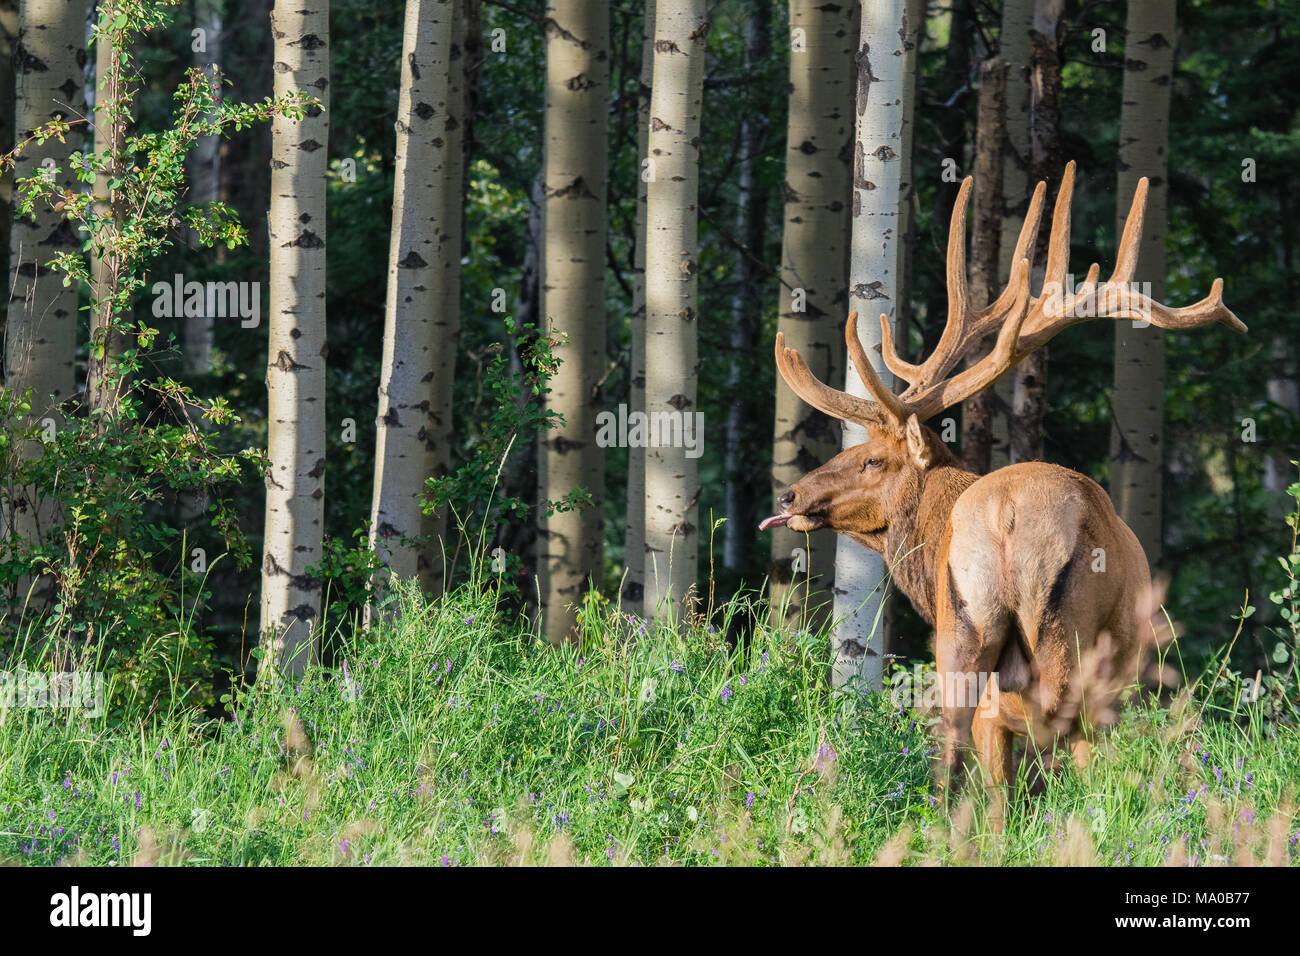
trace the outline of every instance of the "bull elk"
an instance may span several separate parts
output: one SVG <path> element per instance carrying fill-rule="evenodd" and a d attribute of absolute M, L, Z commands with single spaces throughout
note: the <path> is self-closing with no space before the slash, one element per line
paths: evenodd
<path fill-rule="evenodd" d="M 1009 283 L 993 302 L 980 309 L 970 304 L 965 267 L 965 221 L 972 180 L 964 180 L 951 216 L 946 263 L 948 319 L 936 349 L 921 365 L 899 359 L 885 315 L 881 316 L 883 364 L 908 387 L 896 395 L 877 376 L 857 336 L 856 313 L 849 315 L 845 332 L 848 354 L 874 402 L 831 388 L 813 376 L 803 358 L 776 336 L 775 358 L 782 378 L 801 399 L 826 414 L 867 427 L 868 440 L 841 453 L 794 484 L 777 499 L 780 513 L 761 522 L 760 529 L 786 524 L 794 532 L 832 529 L 883 555 L 897 585 L 935 632 L 936 667 L 943 692 L 944 765 L 951 780 L 972 742 L 987 781 L 998 785 L 1007 779 L 1013 733 L 1041 739 L 1044 726 L 1079 745 L 1086 728 L 1066 703 L 1083 657 L 1108 647 L 1115 674 L 1133 673 L 1151 578 L 1144 551 L 1099 484 L 1076 472 L 1043 461 L 1013 464 L 981 477 L 965 469 L 925 421 L 979 392 L 1070 325 L 1094 318 L 1145 320 L 1163 329 L 1192 329 L 1216 322 L 1242 333 L 1247 329 L 1222 302 L 1222 279 L 1216 279 L 1207 298 L 1186 308 L 1169 308 L 1132 288 L 1148 189 L 1147 179 L 1140 180 L 1124 227 L 1113 274 L 1099 286 L 1096 263 L 1073 293 L 1066 288 L 1074 162 L 1064 172 L 1053 212 L 1044 277 L 1038 296 L 1030 293 L 1030 261 L 1042 214 L 1046 184 L 1038 183 L 1017 241 Z M 951 374 L 977 342 L 996 334 L 992 351 Z M 980 675 L 992 675 L 977 706 L 960 692 Z"/>

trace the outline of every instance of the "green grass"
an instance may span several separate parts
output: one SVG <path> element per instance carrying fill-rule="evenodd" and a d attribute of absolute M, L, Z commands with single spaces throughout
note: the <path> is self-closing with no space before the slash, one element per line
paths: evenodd
<path fill-rule="evenodd" d="M 1148 703 L 1128 708 L 1084 772 L 1069 767 L 1049 777 L 1042 793 L 1009 798 L 1002 833 L 990 824 L 990 800 L 978 786 L 951 809 L 931 785 L 925 717 L 901 709 L 885 695 L 829 695 L 825 689 L 828 643 L 822 636 L 761 630 L 743 654 L 732 653 L 717 634 L 654 632 L 606 607 L 593 611 L 583 648 L 552 649 L 498 618 L 488 594 L 464 590 L 430 605 L 404 591 L 395 623 L 352 635 L 339 652 L 339 668 L 313 671 L 296 686 L 248 688 L 232 702 L 235 720 L 205 720 L 179 707 L 141 722 L 57 718 L 49 711 L 10 709 L 0 725 L 0 860 L 27 864 L 169 862 L 197 865 L 362 865 L 545 862 L 661 864 L 938 862 L 1134 864 L 1297 861 L 1297 819 L 1291 799 L 1300 779 L 1300 737 L 1294 725 L 1265 720 L 1259 704 L 1198 718 L 1203 705 L 1184 700 L 1177 715 Z"/>

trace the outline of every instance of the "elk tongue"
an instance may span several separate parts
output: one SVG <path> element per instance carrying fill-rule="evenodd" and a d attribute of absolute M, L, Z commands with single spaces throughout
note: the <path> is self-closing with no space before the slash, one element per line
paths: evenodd
<path fill-rule="evenodd" d="M 777 527 L 786 525 L 790 518 L 789 514 L 781 514 L 769 517 L 763 520 L 760 524 L 759 530 L 763 531 L 767 530 L 771 527 Z"/>

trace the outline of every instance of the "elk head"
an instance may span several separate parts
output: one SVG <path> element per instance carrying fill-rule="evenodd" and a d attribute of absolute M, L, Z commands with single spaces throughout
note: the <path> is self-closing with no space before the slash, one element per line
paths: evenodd
<path fill-rule="evenodd" d="M 785 525 L 797 533 L 825 529 L 847 534 L 874 550 L 884 551 L 884 537 L 899 515 L 914 512 L 918 506 L 922 473 L 937 463 L 955 464 L 955 459 L 934 432 L 921 424 L 915 415 L 910 415 L 904 423 L 882 416 L 868 425 L 868 440 L 842 452 L 792 485 L 777 500 L 781 513 L 763 520 L 759 529 Z M 856 342 L 855 316 L 849 317 L 849 333 Z M 866 425 L 860 418 L 849 419 Z"/>
<path fill-rule="evenodd" d="M 1245 327 L 1222 302 L 1222 279 L 1216 279 L 1207 298 L 1191 306 L 1174 309 L 1152 300 L 1133 286 L 1148 189 L 1147 179 L 1139 181 L 1123 231 L 1114 270 L 1106 282 L 1098 284 L 1099 266 L 1093 263 L 1083 283 L 1073 290 L 1066 289 L 1074 162 L 1066 166 L 1054 208 L 1043 281 L 1037 295 L 1030 295 L 1031 260 L 1043 210 L 1045 183 L 1037 184 L 1016 244 L 1010 281 L 998 297 L 982 309 L 971 306 L 966 274 L 965 225 L 972 178 L 964 180 L 951 215 L 946 267 L 949 318 L 934 352 L 919 365 L 898 358 L 887 317 L 881 314 L 881 355 L 888 370 L 908 385 L 899 395 L 886 387 L 869 361 L 856 331 L 857 312 L 849 315 L 845 331 L 848 356 L 871 398 L 863 398 L 830 387 L 816 378 L 797 351 L 785 347 L 783 334 L 776 335 L 775 359 L 782 378 L 801 399 L 828 415 L 866 427 L 869 440 L 846 450 L 790 487 L 777 500 L 781 512 L 762 521 L 760 529 L 784 525 L 798 532 L 828 529 L 847 534 L 882 552 L 886 532 L 899 519 L 914 523 L 925 472 L 938 467 L 957 467 L 957 460 L 924 421 L 981 391 L 1068 326 L 1095 318 L 1142 320 L 1163 329 L 1189 329 L 1217 322 L 1244 333 Z M 953 371 L 985 337 L 995 337 L 992 349 L 954 375 Z"/>

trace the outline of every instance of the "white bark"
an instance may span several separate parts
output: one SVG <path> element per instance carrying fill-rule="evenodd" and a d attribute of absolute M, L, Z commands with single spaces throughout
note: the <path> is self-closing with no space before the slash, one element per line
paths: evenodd
<path fill-rule="evenodd" d="M 52 420 L 58 429 L 64 420 L 57 406 L 72 397 L 75 387 L 74 363 L 78 312 L 78 286 L 63 286 L 63 276 L 46 264 L 58 254 L 79 249 L 82 240 L 76 230 L 42 200 L 36 204 L 35 217 L 13 221 L 10 234 L 9 289 L 4 361 L 6 385 L 19 395 L 31 388 L 31 421 Z M 84 0 L 28 0 L 22 4 L 13 58 L 15 81 L 15 135 L 19 139 L 56 118 L 75 120 L 84 114 L 84 38 L 86 9 Z M 67 160 L 79 144 L 79 132 L 41 144 L 30 143 L 16 162 L 13 179 L 29 178 L 50 159 L 60 168 L 57 183 L 63 189 L 81 190 Z M 54 524 L 55 512 L 52 502 L 35 500 L 34 490 L 23 488 L 7 506 L 6 533 L 11 529 L 33 544 Z M 43 450 L 37 441 L 20 450 L 25 457 L 39 457 Z"/>
<path fill-rule="evenodd" d="M 606 133 L 609 35 L 608 5 L 602 0 L 550 0 L 546 35 L 547 69 L 545 116 L 544 246 L 545 278 L 541 304 L 548 329 L 565 340 L 554 351 L 561 364 L 551 380 L 547 406 L 564 417 L 565 426 L 546 432 L 539 453 L 542 486 L 555 499 L 580 486 L 591 494 L 593 504 L 541 517 L 540 591 L 544 630 L 551 641 L 566 640 L 576 622 L 576 609 L 591 579 L 599 588 L 603 572 L 602 519 L 605 451 L 596 444 L 596 418 L 605 366 L 604 270 L 605 262 Z"/>
<path fill-rule="evenodd" d="M 698 358 L 697 342 L 698 202 L 699 138 L 707 23 L 705 0 L 683 0 L 657 5 L 649 145 L 655 175 L 647 190 L 646 318 L 646 408 L 649 415 L 667 413 L 683 419 L 696 413 Z M 698 496 L 697 459 L 687 457 L 685 446 L 646 448 L 646 615 L 679 619 L 683 610 L 689 611 L 698 565 Z"/>
<path fill-rule="evenodd" d="M 1117 235 L 1122 231 L 1124 218 L 1140 177 L 1149 177 L 1150 185 L 1135 281 L 1151 283 L 1151 296 L 1163 299 L 1165 282 L 1167 211 L 1167 157 L 1170 98 L 1174 58 L 1176 0 L 1129 0 L 1127 14 L 1117 188 Z M 1113 367 L 1115 419 L 1112 426 L 1110 491 L 1119 514 L 1136 535 L 1153 567 L 1162 558 L 1164 334 L 1156 326 L 1137 327 L 1130 320 L 1116 323 Z"/>
<path fill-rule="evenodd" d="M 15 145 L 15 100 L 14 46 L 18 33 L 18 19 L 19 5 L 17 0 L 5 0 L 0 5 L 0 138 L 6 151 Z M 0 266 L 8 277 L 10 236 L 12 228 L 14 174 L 11 170 L 0 171 Z M 2 329 L 9 304 L 7 282 L 4 289 L 6 294 L 0 304 L 0 327 Z M 3 355 L 0 353 L 0 367 L 3 367 Z M 0 384 L 3 384 L 3 372 L 0 370 Z"/>
<path fill-rule="evenodd" d="M 645 412 L 646 272 L 646 219 L 647 185 L 643 176 L 648 150 L 650 102 L 654 60 L 654 32 L 656 0 L 645 0 L 640 85 L 638 96 L 638 191 L 634 267 L 634 297 L 631 328 L 629 411 Z M 625 575 L 621 598 L 622 609 L 633 614 L 642 614 L 645 584 L 645 448 L 629 447 L 625 548 Z"/>
<path fill-rule="evenodd" d="M 407 0 L 396 135 L 397 139 L 383 355 L 376 426 L 376 450 L 369 544 L 392 576 L 406 578 L 417 575 L 419 550 L 414 543 L 424 521 L 419 497 L 426 477 L 426 423 L 432 401 L 435 358 L 441 344 L 435 326 L 435 273 L 440 267 L 446 213 L 455 207 L 445 201 L 446 164 L 460 162 L 459 152 L 450 152 L 445 139 L 452 26 L 450 4 L 436 0 Z"/>
<path fill-rule="evenodd" d="M 901 156 L 905 109 L 904 0 L 869 0 L 863 4 L 857 67 L 856 131 L 854 153 L 849 307 L 860 314 L 859 337 L 886 385 L 893 383 L 875 348 L 881 343 L 878 317 L 882 312 L 893 322 L 903 290 L 900 281 L 903 249 L 900 222 L 903 174 Z M 883 602 L 886 574 L 883 558 L 842 535 L 837 540 L 834 611 L 837 624 L 833 639 L 833 684 L 839 688 L 860 682 L 863 687 L 880 688 L 883 677 Z M 869 397 L 858 373 L 849 362 L 845 390 L 859 397 Z M 862 443 L 867 437 L 864 427 L 845 423 L 844 448 Z"/>
<path fill-rule="evenodd" d="M 434 273 L 434 328 L 436 345 L 433 358 L 432 400 L 426 414 L 424 476 L 445 476 L 451 467 L 453 430 L 452 406 L 460 333 L 460 279 L 462 232 L 464 164 L 461 126 L 463 119 L 465 75 L 460 40 L 464 17 L 461 0 L 437 0 L 441 18 L 449 19 L 452 26 L 446 114 L 441 128 L 445 154 L 442 189 L 442 223 L 439 233 L 438 266 Z M 420 528 L 430 544 L 418 553 L 417 568 L 423 589 L 430 594 L 440 594 L 445 582 L 444 554 L 454 550 L 454 543 L 447 542 L 449 518 L 446 508 L 424 516 Z"/>
<path fill-rule="evenodd" d="M 797 349 L 821 381 L 837 381 L 844 367 L 843 321 L 846 315 L 850 164 L 848 160 L 854 134 L 854 59 L 858 21 L 851 6 L 826 5 L 817 0 L 791 0 L 790 28 L 803 31 L 804 48 L 791 50 L 779 326 L 789 347 Z M 775 611 L 786 605 L 791 617 L 800 621 L 808 611 L 814 624 L 829 616 L 835 551 L 835 533 L 826 530 L 805 535 L 780 526 L 771 530 L 771 602 Z M 773 502 L 790 485 L 839 451 L 836 423 L 801 400 L 778 375 L 774 427 L 772 482 Z"/>
<path fill-rule="evenodd" d="M 317 654 L 321 582 L 305 573 L 321 559 L 326 435 L 325 400 L 326 342 L 325 284 L 326 272 L 326 181 L 329 129 L 329 0 L 276 0 L 272 16 L 275 51 L 274 94 L 279 97 L 301 89 L 320 101 L 301 122 L 277 116 L 272 125 L 271 202 L 268 220 L 271 252 L 268 387 L 268 470 L 262 587 L 261 628 L 268 652 L 263 665 L 275 665 L 288 675 L 298 675 Z"/>
<path fill-rule="evenodd" d="M 1003 215 L 999 243 L 999 287 L 1009 281 L 1014 249 L 1032 191 L 1029 181 L 1029 123 L 1030 89 L 1028 75 L 1031 47 L 1029 32 L 1033 22 L 1034 0 L 1005 0 L 1000 28 L 999 57 L 1007 63 L 1006 100 L 1006 137 L 1003 144 Z M 1010 463 L 1009 411 L 1013 401 L 1015 375 L 1005 375 L 992 387 L 997 399 L 991 411 L 992 446 L 990 456 L 991 470 L 1002 467 Z"/>

